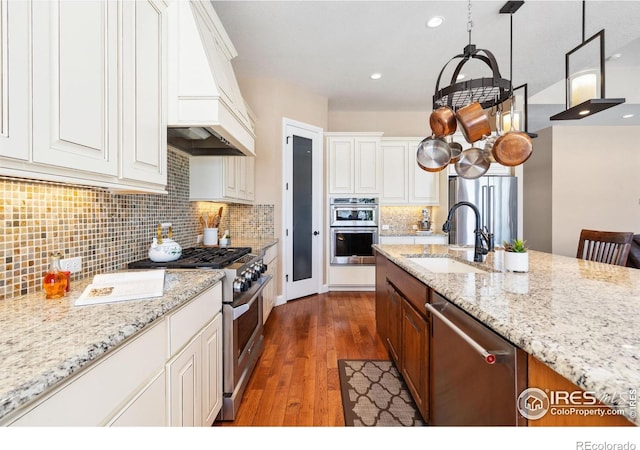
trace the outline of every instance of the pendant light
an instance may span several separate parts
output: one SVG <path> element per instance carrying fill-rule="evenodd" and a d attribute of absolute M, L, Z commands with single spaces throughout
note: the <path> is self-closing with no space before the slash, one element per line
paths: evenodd
<path fill-rule="evenodd" d="M 471 33 L 473 25 L 471 18 L 471 0 L 468 1 L 468 15 L 467 30 L 469 37 L 469 44 L 464 48 L 463 53 L 455 56 L 448 61 L 439 73 L 433 98 L 433 109 L 443 106 L 450 106 L 454 111 L 473 102 L 478 102 L 485 109 L 500 104 L 509 98 L 511 81 L 502 78 L 495 57 L 490 51 L 483 49 L 478 49 L 471 43 Z M 461 81 L 457 80 L 463 66 L 472 58 L 484 62 L 491 70 L 491 77 L 483 77 Z M 455 59 L 461 59 L 454 71 L 449 86 L 439 88 L 442 75 L 447 65 Z"/>
<path fill-rule="evenodd" d="M 527 97 L 528 95 L 526 83 L 515 88 L 513 86 L 513 16 L 525 2 L 523 1 L 507 1 L 500 10 L 500 14 L 510 14 L 510 54 L 509 58 L 510 64 L 509 68 L 510 86 L 510 110 L 500 114 L 498 107 L 497 128 L 504 132 L 513 131 L 521 131 L 526 133 L 532 138 L 537 138 L 537 134 L 528 132 L 528 102 Z M 517 105 L 515 91 L 522 90 L 523 92 L 521 105 Z"/>
<path fill-rule="evenodd" d="M 605 98 L 605 37 L 604 28 L 585 41 L 585 10 L 586 0 L 582 1 L 582 43 L 570 51 L 565 55 L 566 103 L 566 110 L 552 116 L 549 120 L 578 120 L 625 102 L 626 98 Z M 580 52 L 584 54 L 599 44 L 599 61 L 592 61 L 594 67 L 580 68 L 573 72 L 570 64 L 572 56 L 576 61 Z M 599 86 L 600 97 L 596 97 L 598 93 Z"/>

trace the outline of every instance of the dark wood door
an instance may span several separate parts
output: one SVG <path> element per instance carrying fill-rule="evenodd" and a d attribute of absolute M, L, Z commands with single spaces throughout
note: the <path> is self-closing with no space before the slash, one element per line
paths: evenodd
<path fill-rule="evenodd" d="M 390 353 L 398 370 L 402 371 L 401 353 L 402 351 L 401 331 L 402 311 L 402 297 L 392 284 L 387 282 L 388 304 L 388 326 L 387 330 L 388 334 L 387 341 Z"/>
<path fill-rule="evenodd" d="M 428 322 L 415 309 L 407 300 L 403 300 L 402 305 L 402 375 L 411 393 L 413 398 L 425 421 L 428 421 L 428 415 L 429 411 L 428 404 L 428 365 L 429 349 L 428 342 L 429 331 Z"/>

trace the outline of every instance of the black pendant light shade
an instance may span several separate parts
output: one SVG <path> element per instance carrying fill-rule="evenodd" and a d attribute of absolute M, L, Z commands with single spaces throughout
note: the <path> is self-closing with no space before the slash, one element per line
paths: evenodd
<path fill-rule="evenodd" d="M 579 120 L 625 102 L 626 98 L 605 98 L 605 33 L 604 29 L 585 40 L 585 1 L 583 0 L 582 9 L 582 43 L 565 54 L 566 101 L 565 102 L 566 110 L 551 116 L 549 120 Z M 593 53 L 595 47 L 598 52 L 598 59 L 585 69 L 583 60 L 585 54 Z M 584 84 L 574 83 L 581 78 L 585 78 L 590 77 L 589 81 Z M 577 61 L 583 61 L 576 64 L 577 70 L 572 70 L 572 58 Z M 598 91 L 601 96 L 597 97 Z"/>

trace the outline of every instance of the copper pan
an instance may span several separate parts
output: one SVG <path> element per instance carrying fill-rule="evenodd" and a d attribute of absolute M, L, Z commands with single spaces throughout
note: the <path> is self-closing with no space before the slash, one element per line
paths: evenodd
<path fill-rule="evenodd" d="M 513 131 L 504 134 L 496 139 L 491 149 L 491 153 L 497 162 L 505 166 L 516 166 L 525 162 L 532 155 L 532 139 L 524 132 Z"/>

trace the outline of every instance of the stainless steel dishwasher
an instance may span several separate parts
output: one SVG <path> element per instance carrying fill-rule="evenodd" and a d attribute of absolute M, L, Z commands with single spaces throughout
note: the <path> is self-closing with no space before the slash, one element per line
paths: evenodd
<path fill-rule="evenodd" d="M 527 354 L 503 338 L 437 293 L 433 292 L 431 304 L 426 305 L 431 316 L 430 379 L 431 425 L 500 426 L 526 425 L 526 420 L 517 412 L 517 399 L 522 390 L 526 388 L 527 378 Z"/>

